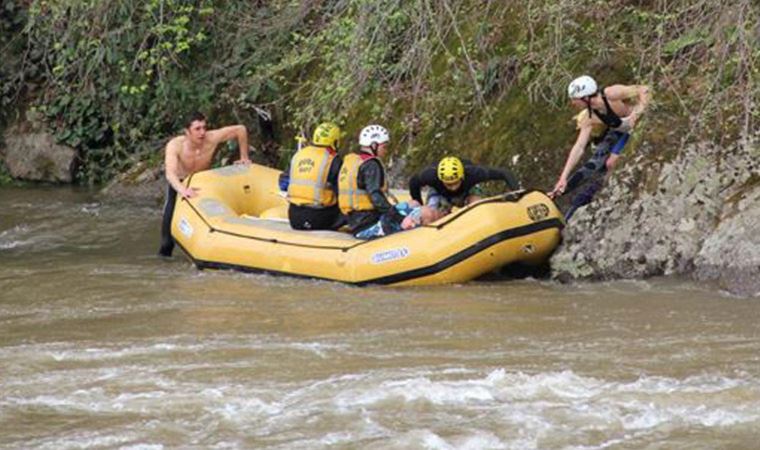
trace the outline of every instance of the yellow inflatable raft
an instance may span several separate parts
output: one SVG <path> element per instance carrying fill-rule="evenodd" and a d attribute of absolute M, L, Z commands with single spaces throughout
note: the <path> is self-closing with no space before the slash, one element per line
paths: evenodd
<path fill-rule="evenodd" d="M 466 282 L 510 263 L 538 264 L 545 261 L 560 241 L 564 223 L 561 212 L 545 194 L 537 191 L 518 191 L 482 200 L 447 216 L 432 224 L 370 241 L 360 241 L 347 233 L 328 231 L 300 231 L 291 229 L 287 220 L 287 203 L 277 185 L 280 171 L 254 164 L 247 166 L 231 166 L 197 173 L 186 180 L 187 185 L 199 189 L 199 196 L 188 200 L 178 198 L 172 224 L 172 236 L 198 268 L 230 269 L 272 273 L 338 281 L 352 284 L 423 285 Z"/>

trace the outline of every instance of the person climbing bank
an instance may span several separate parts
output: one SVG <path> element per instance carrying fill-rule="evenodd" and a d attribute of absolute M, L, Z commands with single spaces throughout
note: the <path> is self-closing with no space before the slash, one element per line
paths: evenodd
<path fill-rule="evenodd" d="M 609 176 L 640 117 L 646 109 L 650 101 L 651 95 L 649 87 L 644 85 L 615 85 L 600 88 L 592 77 L 585 75 L 572 81 L 568 87 L 568 93 L 572 106 L 581 110 L 575 117 L 578 133 L 576 140 L 569 153 L 561 173 L 552 191 L 548 193 L 552 199 L 575 191 L 582 185 L 588 184 L 586 188 L 572 199 L 571 206 L 565 214 L 568 220 L 577 208 L 588 204 L 601 187 L 604 180 L 595 175 Z M 579 169 L 570 176 L 590 141 L 596 144 L 592 157 Z"/>
<path fill-rule="evenodd" d="M 175 206 L 177 194 L 184 198 L 192 198 L 198 195 L 197 189 L 185 186 L 181 183 L 185 178 L 199 171 L 209 169 L 218 145 L 223 142 L 233 139 L 237 140 L 241 158 L 234 163 L 250 164 L 248 153 L 248 134 L 245 126 L 239 124 L 211 130 L 207 130 L 206 117 L 201 113 L 195 112 L 190 115 L 185 123 L 184 134 L 173 138 L 168 142 L 165 148 L 165 176 L 168 183 L 161 230 L 161 242 L 158 254 L 164 257 L 168 257 L 172 255 L 175 243 L 171 235 L 171 224 Z"/>
<path fill-rule="evenodd" d="M 427 200 L 427 205 L 445 208 L 452 206 L 462 207 L 480 199 L 480 196 L 475 187 L 480 183 L 490 181 L 504 181 L 510 190 L 516 190 L 520 188 L 518 180 L 510 171 L 474 165 L 469 161 L 452 156 L 448 156 L 441 159 L 437 165 L 431 165 L 412 177 L 409 182 L 409 189 L 412 199 L 422 203 L 421 188 L 427 186 L 431 188 Z"/>
<path fill-rule="evenodd" d="M 287 192 L 289 204 L 288 216 L 292 228 L 300 230 L 336 230 L 343 224 L 342 217 L 338 204 L 338 179 L 342 161 L 338 154 L 339 140 L 341 136 L 341 129 L 333 123 L 322 123 L 314 131 L 311 143 L 297 151 L 291 159 Z"/>

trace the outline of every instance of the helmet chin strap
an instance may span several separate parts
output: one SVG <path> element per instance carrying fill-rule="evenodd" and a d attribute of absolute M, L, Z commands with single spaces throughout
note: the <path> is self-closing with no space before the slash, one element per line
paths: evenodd
<path fill-rule="evenodd" d="M 371 150 L 373 155 L 376 156 L 377 156 L 378 145 L 377 142 L 372 142 L 369 147 Z"/>

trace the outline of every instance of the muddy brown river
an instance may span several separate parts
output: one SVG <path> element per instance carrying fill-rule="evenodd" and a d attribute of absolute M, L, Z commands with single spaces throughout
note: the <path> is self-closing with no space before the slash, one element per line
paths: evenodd
<path fill-rule="evenodd" d="M 534 279 L 478 281 L 462 285 L 418 288 L 352 287 L 334 283 L 228 272 L 198 272 L 179 251 L 171 261 L 157 259 L 160 206 L 103 202 L 87 191 L 67 188 L 0 188 L 0 448 L 88 448 L 424 449 L 760 449 L 760 299 L 732 297 L 712 287 L 678 279 L 566 284 Z"/>

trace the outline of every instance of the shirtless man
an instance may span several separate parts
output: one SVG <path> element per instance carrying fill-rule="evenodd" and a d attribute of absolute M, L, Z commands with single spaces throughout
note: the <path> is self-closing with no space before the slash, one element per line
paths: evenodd
<path fill-rule="evenodd" d="M 554 188 L 548 195 L 553 198 L 569 193 L 577 188 L 587 179 L 598 173 L 609 175 L 616 164 L 625 145 L 640 116 L 648 106 L 651 96 L 649 88 L 644 85 L 614 85 L 604 88 L 599 88 L 595 80 L 589 76 L 582 76 L 572 81 L 568 87 L 568 94 L 574 107 L 581 110 L 575 117 L 577 123 L 578 135 Z M 572 200 L 572 207 L 565 214 L 567 220 L 577 208 L 589 203 L 594 194 L 602 187 L 599 181 L 590 184 L 587 190 L 582 192 Z M 587 145 L 591 140 L 596 144 L 594 155 L 578 170 L 570 176 L 571 172 L 579 161 Z"/>
<path fill-rule="evenodd" d="M 182 180 L 196 172 L 210 168 L 217 147 L 220 143 L 236 138 L 240 151 L 240 158 L 235 164 L 247 164 L 251 162 L 248 156 L 248 137 L 247 130 L 244 125 L 235 125 L 207 131 L 206 126 L 206 119 L 203 114 L 195 112 L 187 120 L 184 135 L 174 137 L 167 144 L 165 150 L 165 174 L 168 184 L 161 233 L 161 246 L 159 252 L 160 256 L 168 257 L 172 255 L 174 245 L 174 241 L 171 235 L 171 224 L 176 201 L 177 192 L 184 198 L 192 198 L 198 195 L 198 189 L 183 186 Z"/>

